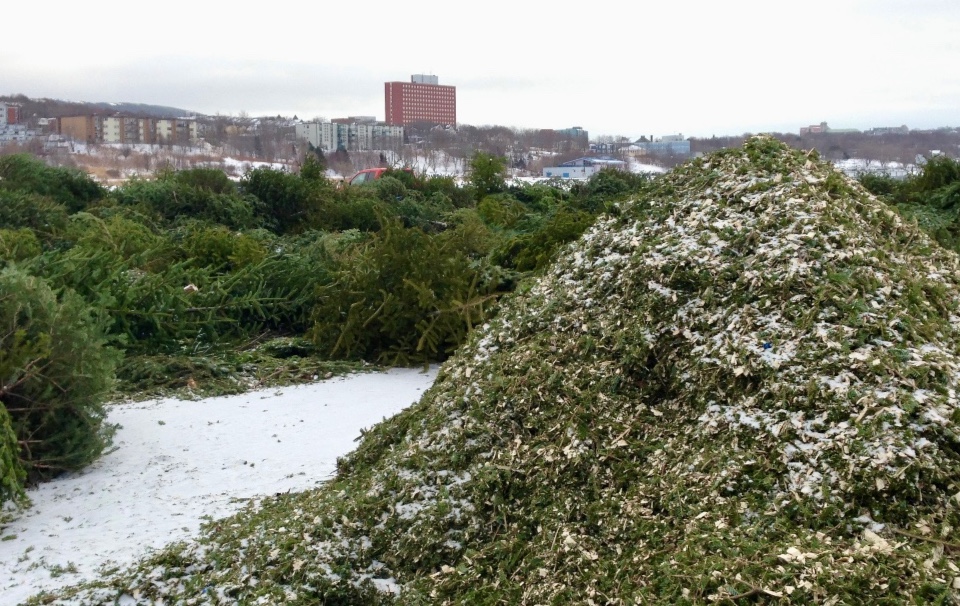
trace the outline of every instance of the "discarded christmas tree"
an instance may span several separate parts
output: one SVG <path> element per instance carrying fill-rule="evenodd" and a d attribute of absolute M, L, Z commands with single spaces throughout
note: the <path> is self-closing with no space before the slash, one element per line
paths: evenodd
<path fill-rule="evenodd" d="M 828 165 L 760 136 L 737 150 L 726 150 L 685 165 L 659 181 L 656 190 L 597 223 L 537 281 L 506 299 L 497 317 L 445 364 L 435 385 L 418 404 L 367 433 L 356 451 L 341 461 L 338 477 L 317 491 L 268 500 L 212 527 L 195 544 L 175 546 L 131 570 L 76 594 L 92 603 L 121 595 L 162 600 L 370 604 L 602 604 L 734 602 L 781 599 L 799 603 L 949 603 L 960 596 L 960 405 L 957 400 L 960 358 L 960 267 L 959 260 Z"/>

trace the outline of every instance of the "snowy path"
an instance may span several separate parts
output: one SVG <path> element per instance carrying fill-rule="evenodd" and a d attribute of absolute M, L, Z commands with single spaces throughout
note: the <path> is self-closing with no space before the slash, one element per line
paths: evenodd
<path fill-rule="evenodd" d="M 362 374 L 311 384 L 195 401 L 163 400 L 114 405 L 108 421 L 122 425 L 115 438 L 116 449 L 82 473 L 58 479 L 29 492 L 34 505 L 4 530 L 0 548 L 0 604 L 14 604 L 39 591 L 71 584 L 92 576 L 101 566 L 128 563 L 150 550 L 194 535 L 206 517 L 220 518 L 238 509 L 245 497 L 314 487 L 333 475 L 336 458 L 353 449 L 360 430 L 396 413 L 419 399 L 435 378 L 436 368 L 427 373 L 414 369 L 397 369 L 382 373 Z"/>

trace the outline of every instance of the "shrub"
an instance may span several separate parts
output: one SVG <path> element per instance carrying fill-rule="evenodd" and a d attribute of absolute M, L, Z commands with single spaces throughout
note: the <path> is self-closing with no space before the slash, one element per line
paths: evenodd
<path fill-rule="evenodd" d="M 421 190 L 423 186 L 423 180 L 412 173 L 412 172 L 408 170 L 388 169 L 382 176 L 382 178 L 390 177 L 397 180 L 407 189 Z"/>
<path fill-rule="evenodd" d="M 902 181 L 897 181 L 890 178 L 866 175 L 859 177 L 862 184 L 885 201 L 895 205 L 906 218 L 916 221 L 921 228 L 936 239 L 939 244 L 960 253 L 960 162 L 941 156 L 934 156 L 924 164 L 919 174 Z"/>
<path fill-rule="evenodd" d="M 119 215 L 112 216 L 107 219 L 101 219 L 92 214 L 83 212 L 72 215 L 65 234 L 68 240 L 74 242 L 76 246 L 97 250 L 105 250 L 115 254 L 120 261 L 143 255 L 156 249 L 163 241 L 162 236 L 154 234 L 150 228 L 138 222 Z"/>
<path fill-rule="evenodd" d="M 352 230 L 369 231 L 377 231 L 380 227 L 379 215 L 386 215 L 393 214 L 388 205 L 383 204 L 376 195 L 372 186 L 346 188 L 327 199 L 313 212 L 310 222 L 311 227 L 331 232 Z"/>
<path fill-rule="evenodd" d="M 580 209 L 595 214 L 606 211 L 608 203 L 639 192 L 650 183 L 650 177 L 642 174 L 635 174 L 612 168 L 605 168 L 592 176 L 586 184 L 575 187 L 573 205 Z"/>
<path fill-rule="evenodd" d="M 403 182 L 397 178 L 389 175 L 384 175 L 375 182 L 375 187 L 378 197 L 383 201 L 388 203 L 402 201 L 407 195 L 407 188 Z"/>
<path fill-rule="evenodd" d="M 476 209 L 461 208 L 448 214 L 447 218 L 450 228 L 450 233 L 446 235 L 450 239 L 456 239 L 458 247 L 466 254 L 478 258 L 486 256 L 500 241 L 501 237 L 484 222 Z"/>
<path fill-rule="evenodd" d="M 532 210 L 539 213 L 548 212 L 557 206 L 560 201 L 564 198 L 568 198 L 560 188 L 539 184 L 526 184 L 511 187 L 509 193 Z"/>
<path fill-rule="evenodd" d="M 416 193 L 390 205 L 390 209 L 400 217 L 406 227 L 418 227 L 426 231 L 438 231 L 447 227 L 449 216 L 455 209 L 449 197 L 439 192 L 434 193 L 426 199 L 422 199 L 421 194 Z"/>
<path fill-rule="evenodd" d="M 300 168 L 299 175 L 301 179 L 308 181 L 320 182 L 326 179 L 325 175 L 326 167 L 325 159 L 322 154 L 322 150 L 317 150 L 310 143 L 311 151 L 315 150 L 320 153 L 309 154 L 305 157 L 304 161 Z"/>
<path fill-rule="evenodd" d="M 30 480 L 50 478 L 64 471 L 77 470 L 92 462 L 109 443 L 111 429 L 104 424 L 103 399 L 113 383 L 118 353 L 106 345 L 104 315 L 96 312 L 72 291 L 64 291 L 58 297 L 44 280 L 29 276 L 14 268 L 0 270 L 0 401 L 10 415 L 11 425 L 19 441 L 19 458 Z"/>
<path fill-rule="evenodd" d="M 891 176 L 872 173 L 864 173 L 858 176 L 859 182 L 871 193 L 877 196 L 884 197 L 893 196 L 899 192 L 902 181 L 895 179 Z"/>

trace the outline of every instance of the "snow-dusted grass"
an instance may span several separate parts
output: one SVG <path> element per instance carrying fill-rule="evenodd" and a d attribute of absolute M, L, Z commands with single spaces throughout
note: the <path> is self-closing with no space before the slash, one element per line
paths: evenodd
<path fill-rule="evenodd" d="M 161 400 L 113 405 L 108 420 L 121 426 L 115 439 L 115 449 L 86 471 L 42 485 L 28 493 L 34 505 L 4 529 L 0 543 L 0 604 L 14 604 L 43 589 L 52 589 L 92 578 L 99 568 L 126 565 L 147 552 L 196 534 L 202 521 L 227 516 L 252 497 L 313 488 L 333 475 L 336 459 L 352 449 L 361 429 L 396 413 L 419 398 L 434 379 L 435 369 L 425 373 L 416 369 L 397 369 L 382 373 L 361 374 L 305 385 L 271 389 L 197 401 Z"/>

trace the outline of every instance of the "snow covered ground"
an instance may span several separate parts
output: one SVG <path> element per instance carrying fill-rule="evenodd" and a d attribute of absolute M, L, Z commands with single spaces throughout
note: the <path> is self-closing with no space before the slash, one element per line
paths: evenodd
<path fill-rule="evenodd" d="M 381 373 L 360 374 L 309 384 L 196 401 L 161 400 L 113 405 L 108 420 L 121 426 L 115 438 L 115 449 L 85 471 L 42 485 L 28 493 L 34 505 L 4 529 L 0 546 L 0 604 L 15 604 L 41 590 L 74 584 L 95 575 L 99 567 L 130 563 L 148 551 L 194 535 L 204 520 L 229 515 L 251 497 L 313 488 L 332 476 L 337 458 L 353 449 L 360 431 L 416 402 L 436 377 L 436 367 L 426 373 L 416 369 L 396 369 Z"/>
<path fill-rule="evenodd" d="M 833 163 L 840 170 L 849 176 L 856 177 L 866 173 L 871 173 L 889 176 L 900 179 L 905 178 L 916 173 L 918 169 L 916 165 L 909 164 L 907 165 L 897 162 L 882 162 L 874 160 L 856 158 L 852 158 L 847 160 L 838 160 Z"/>

